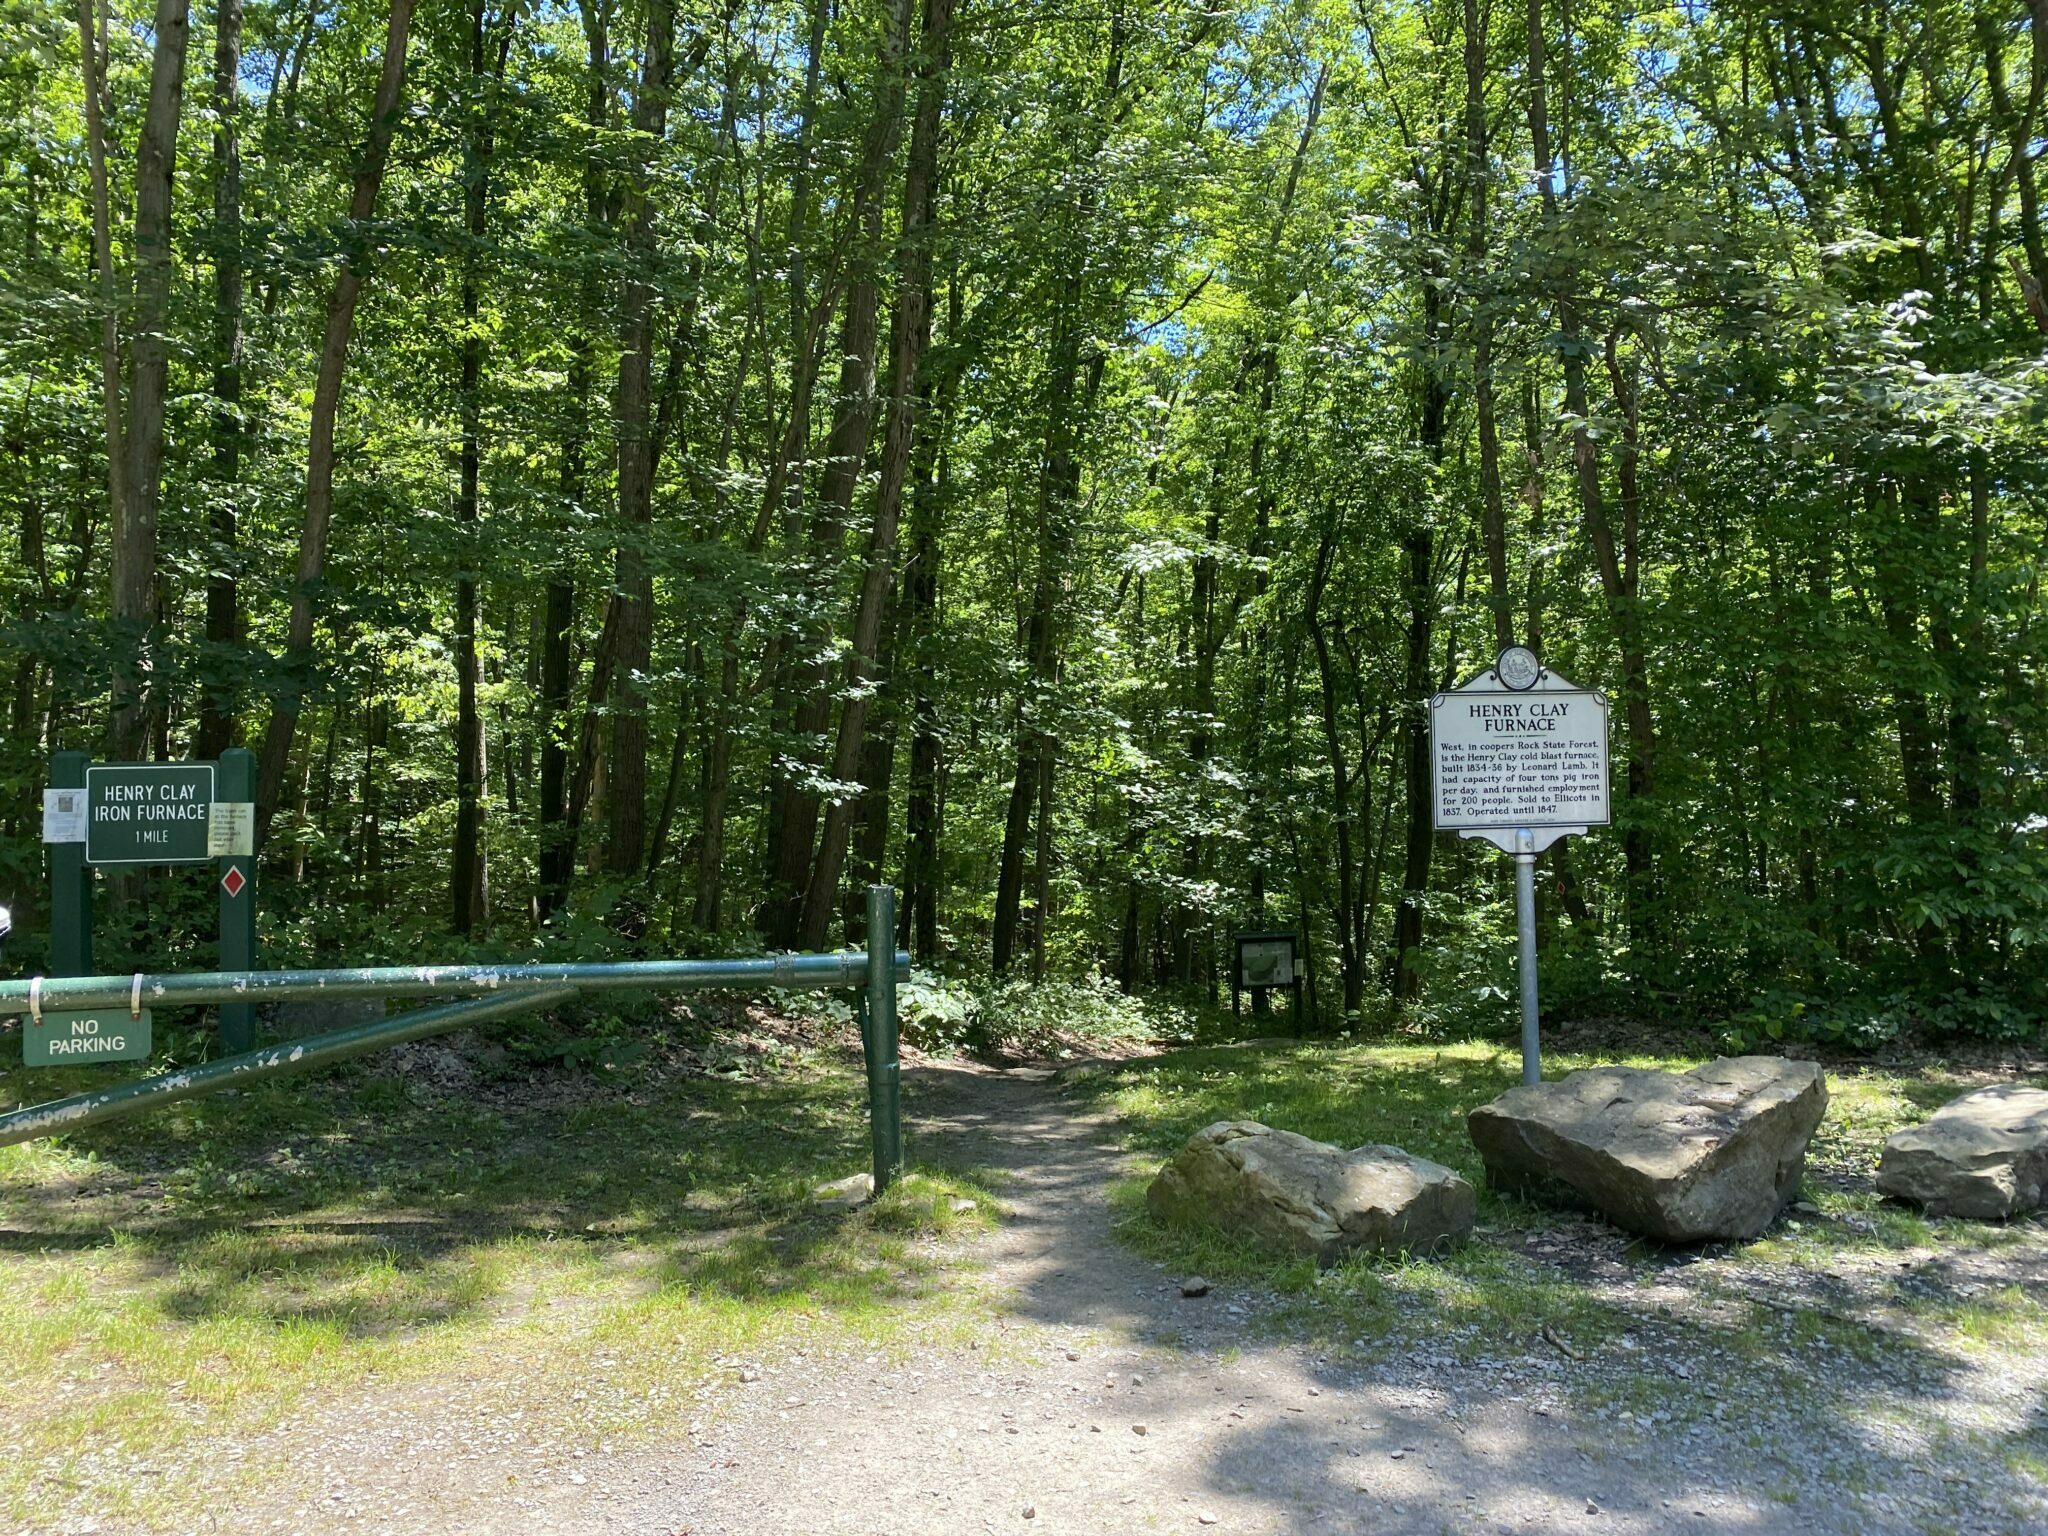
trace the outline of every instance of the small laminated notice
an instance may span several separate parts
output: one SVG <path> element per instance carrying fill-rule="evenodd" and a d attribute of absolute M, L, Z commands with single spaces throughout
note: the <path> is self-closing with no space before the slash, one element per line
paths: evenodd
<path fill-rule="evenodd" d="M 81 787 L 43 790 L 43 818 L 42 841 L 49 844 L 83 843 L 86 839 L 86 791 Z"/>
<path fill-rule="evenodd" d="M 237 802 L 215 801 L 210 806 L 207 849 L 209 857 L 220 858 L 254 856 L 255 807 L 253 802 Z"/>

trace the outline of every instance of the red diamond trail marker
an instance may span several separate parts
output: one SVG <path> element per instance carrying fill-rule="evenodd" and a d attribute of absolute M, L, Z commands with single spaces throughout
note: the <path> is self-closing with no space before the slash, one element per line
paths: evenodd
<path fill-rule="evenodd" d="M 221 880 L 222 887 L 230 898 L 238 897 L 248 882 L 238 867 L 231 866 Z"/>

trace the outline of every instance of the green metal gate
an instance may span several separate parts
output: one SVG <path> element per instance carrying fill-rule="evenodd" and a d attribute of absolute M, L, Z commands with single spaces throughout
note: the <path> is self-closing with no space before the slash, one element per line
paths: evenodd
<path fill-rule="evenodd" d="M 868 892 L 866 949 L 745 959 L 352 968 L 88 977 L 40 977 L 25 981 L 0 981 L 0 1014 L 21 1013 L 25 1030 L 37 1028 L 45 1011 L 107 1011 L 125 1016 L 147 1007 L 242 1005 L 309 999 L 458 997 L 464 999 L 282 1044 L 259 1047 L 201 1065 L 0 1113 L 0 1146 L 70 1131 L 152 1107 L 269 1077 L 331 1064 L 392 1046 L 557 1005 L 588 991 L 743 989 L 825 990 L 858 989 L 876 1194 L 893 1184 L 903 1168 L 896 985 L 909 977 L 910 956 L 894 948 L 895 891 L 879 885 Z"/>

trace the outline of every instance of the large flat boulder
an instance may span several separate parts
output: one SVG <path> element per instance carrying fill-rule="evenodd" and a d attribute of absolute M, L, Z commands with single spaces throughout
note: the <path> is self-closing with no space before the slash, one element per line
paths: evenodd
<path fill-rule="evenodd" d="M 1877 1184 L 1881 1192 L 1924 1206 L 1930 1214 L 1997 1220 L 2041 1207 L 2048 1192 L 2048 1091 L 2020 1084 L 1987 1087 L 1953 1101 L 1920 1125 L 1893 1133 L 1882 1150 Z"/>
<path fill-rule="evenodd" d="M 1672 1243 L 1754 1239 L 1797 1194 L 1807 1144 L 1824 1113 L 1828 1095 L 1819 1065 L 1764 1056 L 1717 1060 L 1685 1073 L 1618 1067 L 1576 1071 L 1557 1081 L 1517 1087 L 1468 1115 L 1468 1126 L 1493 1186 L 1588 1205 L 1619 1226 Z"/>
<path fill-rule="evenodd" d="M 1165 1221 L 1207 1223 L 1313 1257 L 1326 1266 L 1349 1252 L 1430 1251 L 1465 1239 L 1473 1226 L 1477 1201 L 1472 1185 L 1450 1169 L 1388 1145 L 1366 1145 L 1350 1150 L 1250 1121 L 1224 1121 L 1195 1133 L 1148 1189 L 1148 1208 Z"/>

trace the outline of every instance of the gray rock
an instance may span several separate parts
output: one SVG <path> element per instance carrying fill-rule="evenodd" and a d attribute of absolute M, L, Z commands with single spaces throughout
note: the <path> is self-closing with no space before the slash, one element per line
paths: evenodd
<path fill-rule="evenodd" d="M 1883 1147 L 1877 1181 L 1879 1191 L 1924 1206 L 1930 1214 L 1997 1220 L 2041 1207 L 2048 1192 L 2048 1091 L 2020 1084 L 1987 1087 L 1952 1102 L 1921 1124 L 1892 1134 Z"/>
<path fill-rule="evenodd" d="M 1468 1128 L 1493 1185 L 1592 1207 L 1620 1226 L 1671 1243 L 1755 1239 L 1798 1192 L 1806 1147 L 1825 1110 L 1828 1092 L 1818 1064 L 1763 1057 L 1720 1059 L 1685 1073 L 1616 1067 L 1575 1072 L 1558 1081 L 1518 1087 L 1468 1115 Z"/>
<path fill-rule="evenodd" d="M 1351 1151 L 1251 1121 L 1225 1121 L 1198 1131 L 1150 1185 L 1147 1198 L 1149 1209 L 1162 1220 L 1205 1222 L 1315 1257 L 1326 1266 L 1349 1251 L 1432 1250 L 1467 1238 L 1475 1220 L 1476 1198 L 1472 1185 L 1447 1168 L 1387 1145 L 1365 1145 Z"/>
<path fill-rule="evenodd" d="M 873 1198 L 874 1182 L 872 1173 L 859 1173 L 845 1178 L 816 1186 L 811 1193 L 813 1202 L 826 1209 L 849 1210 L 859 1207 Z"/>

